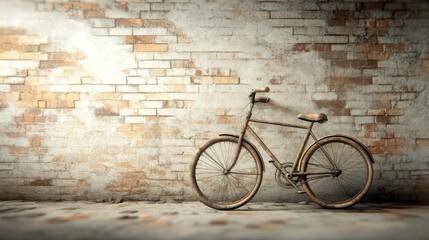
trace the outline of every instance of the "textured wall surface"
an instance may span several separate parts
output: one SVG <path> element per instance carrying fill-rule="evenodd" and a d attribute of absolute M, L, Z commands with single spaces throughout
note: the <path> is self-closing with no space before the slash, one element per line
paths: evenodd
<path fill-rule="evenodd" d="M 119 195 L 127 199 L 156 200 L 194 200 L 188 181 L 188 166 L 199 146 L 219 132 L 238 133 L 250 89 L 262 86 L 270 86 L 272 102 L 255 108 L 255 116 L 297 123 L 296 114 L 302 112 L 324 112 L 329 115 L 329 122 L 316 126 L 316 136 L 342 132 L 357 138 L 368 145 L 375 158 L 375 177 L 367 201 L 413 201 L 428 202 L 429 162 L 429 92 L 427 88 L 429 77 L 429 5 L 428 1 L 314 0 L 113 0 L 108 1 L 84 0 L 0 0 L 0 199 L 72 200 L 104 198 Z M 256 128 L 279 158 L 286 162 L 294 159 L 303 131 L 271 127 Z M 255 200 L 296 201 L 306 197 L 276 186 L 273 176 L 275 169 L 264 155 L 267 167 L 264 182 Z"/>

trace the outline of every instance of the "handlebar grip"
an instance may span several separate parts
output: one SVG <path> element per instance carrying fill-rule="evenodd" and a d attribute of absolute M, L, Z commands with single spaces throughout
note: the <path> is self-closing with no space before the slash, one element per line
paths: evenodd
<path fill-rule="evenodd" d="M 255 89 L 254 92 L 270 92 L 270 88 L 268 87 L 260 87 L 262 88 Z"/>

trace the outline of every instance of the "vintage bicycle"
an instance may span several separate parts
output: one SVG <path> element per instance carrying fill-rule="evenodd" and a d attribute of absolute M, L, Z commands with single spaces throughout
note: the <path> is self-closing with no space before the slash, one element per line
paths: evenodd
<path fill-rule="evenodd" d="M 221 134 L 216 138 L 210 140 L 200 148 L 190 166 L 190 175 L 191 185 L 198 199 L 206 205 L 212 208 L 222 210 L 231 210 L 242 206 L 252 199 L 258 191 L 261 184 L 265 167 L 259 150 L 245 137 L 247 133 L 253 137 L 272 160 L 268 161 L 276 167 L 275 180 L 283 187 L 296 189 L 298 193 L 306 193 L 312 201 L 324 208 L 347 208 L 357 203 L 369 190 L 373 176 L 373 158 L 367 147 L 355 139 L 345 135 L 333 135 L 317 138 L 312 131 L 314 123 L 325 123 L 328 119 L 325 114 L 299 114 L 298 119 L 308 122 L 307 126 L 285 123 L 260 120 L 251 117 L 255 103 L 268 103 L 271 98 L 255 96 L 259 93 L 267 93 L 271 90 L 267 87 L 258 89 L 252 90 L 249 96 L 250 102 L 250 109 L 246 116 L 241 133 L 237 135 L 229 134 Z M 263 124 L 302 129 L 307 130 L 295 160 L 291 163 L 281 163 L 249 124 Z M 306 148 L 310 135 L 315 141 Z"/>

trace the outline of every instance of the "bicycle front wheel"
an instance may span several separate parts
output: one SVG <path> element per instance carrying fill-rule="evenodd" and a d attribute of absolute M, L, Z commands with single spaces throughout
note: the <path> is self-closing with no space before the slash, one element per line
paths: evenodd
<path fill-rule="evenodd" d="M 190 177 L 193 190 L 200 201 L 209 207 L 221 210 L 228 210 L 237 208 L 245 204 L 255 195 L 259 188 L 261 183 L 263 174 L 261 160 L 255 149 L 249 144 L 243 141 L 241 152 L 236 163 L 232 169 L 228 172 L 229 167 L 232 166 L 233 159 L 238 146 L 238 139 L 234 137 L 225 136 L 211 140 L 201 147 L 194 159 L 190 167 Z"/>
<path fill-rule="evenodd" d="M 301 170 L 306 174 L 301 177 L 302 185 L 308 196 L 317 204 L 326 208 L 344 208 L 349 207 L 357 203 L 368 191 L 372 181 L 373 171 L 370 154 L 358 142 L 341 136 L 333 136 L 322 139 L 308 149 L 304 157 Z"/>

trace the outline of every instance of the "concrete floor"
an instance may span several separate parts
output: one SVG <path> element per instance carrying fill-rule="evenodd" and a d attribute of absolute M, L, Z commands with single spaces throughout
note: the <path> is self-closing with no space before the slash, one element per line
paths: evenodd
<path fill-rule="evenodd" d="M 250 203 L 236 211 L 215 211 L 198 202 L 174 203 L 167 203 L 159 204 L 151 202 L 126 202 L 118 204 L 83 202 L 38 202 L 4 201 L 0 203 L 0 239 L 41 239 L 45 240 L 54 239 L 58 240 L 75 239 L 122 239 L 126 240 L 139 239 L 319 239 L 428 239 L 429 231 L 429 206 L 398 205 L 388 204 L 361 204 L 346 210 L 326 210 L 312 204 L 306 205 L 287 203 Z"/>

